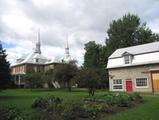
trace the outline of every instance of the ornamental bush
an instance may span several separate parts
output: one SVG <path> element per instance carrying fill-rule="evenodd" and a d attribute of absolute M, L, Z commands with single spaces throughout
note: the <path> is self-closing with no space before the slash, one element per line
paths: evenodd
<path fill-rule="evenodd" d="M 130 95 L 124 94 L 123 95 L 121 94 L 117 96 L 119 97 L 115 100 L 117 100 L 117 105 L 121 107 L 127 107 L 131 105 L 131 102 L 129 96 Z"/>
<path fill-rule="evenodd" d="M 46 109 L 47 108 L 49 103 L 47 99 L 40 97 L 38 98 L 37 98 L 33 101 L 32 108 Z"/>
<path fill-rule="evenodd" d="M 93 97 L 88 97 L 84 98 L 84 101 L 87 102 L 93 102 L 104 103 L 108 105 L 109 106 L 117 106 L 115 105 L 122 107 L 128 107 L 130 106 L 132 101 L 138 102 L 142 102 L 143 100 L 139 93 L 126 94 L 124 93 L 107 93 L 107 94 L 99 96 Z"/>
<path fill-rule="evenodd" d="M 89 117 L 93 119 L 96 119 L 99 112 L 107 112 L 109 110 L 109 106 L 105 103 L 97 102 L 85 102 L 83 106 L 84 110 L 88 113 Z"/>
<path fill-rule="evenodd" d="M 57 108 L 58 105 L 62 103 L 63 100 L 61 98 L 53 96 L 49 96 L 51 97 L 45 98 L 40 97 L 35 99 L 32 104 L 32 108 L 46 109 L 47 111 L 49 109 L 50 111 L 50 108 Z"/>
<path fill-rule="evenodd" d="M 20 111 L 19 110 L 12 107 L 0 107 L 0 119 L 3 120 L 23 120 L 23 119 L 20 115 Z"/>
<path fill-rule="evenodd" d="M 75 102 L 65 103 L 61 98 L 53 96 L 51 96 L 47 98 L 38 98 L 33 102 L 32 107 L 35 108 L 41 108 L 38 110 L 42 110 L 39 112 L 42 112 L 42 117 L 40 118 L 47 120 L 66 120 L 87 119 L 91 119 L 95 120 L 98 119 L 100 114 L 98 113 L 111 113 L 118 112 L 118 109 L 115 108 L 121 107 L 120 108 L 121 111 L 122 107 L 129 107 L 135 103 L 138 103 L 142 101 L 142 97 L 137 93 L 130 94 L 120 93 L 108 93 L 104 95 L 94 96 L 85 97 L 82 102 Z"/>
<path fill-rule="evenodd" d="M 143 100 L 142 96 L 138 93 L 133 93 L 129 95 L 130 100 L 132 101 L 139 102 L 143 102 Z"/>
<path fill-rule="evenodd" d="M 61 115 L 62 115 L 63 120 L 75 120 L 76 116 L 75 112 L 76 113 L 77 112 L 73 111 L 73 108 L 71 104 L 65 106 L 63 111 Z"/>

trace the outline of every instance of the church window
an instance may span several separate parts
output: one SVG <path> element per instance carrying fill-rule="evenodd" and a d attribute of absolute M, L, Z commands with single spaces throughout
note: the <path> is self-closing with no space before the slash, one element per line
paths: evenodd
<path fill-rule="evenodd" d="M 36 64 L 39 60 L 37 59 L 35 59 Z"/>

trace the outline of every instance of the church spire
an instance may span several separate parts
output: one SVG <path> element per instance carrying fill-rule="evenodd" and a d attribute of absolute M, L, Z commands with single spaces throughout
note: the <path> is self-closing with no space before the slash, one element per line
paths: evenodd
<path fill-rule="evenodd" d="M 66 48 L 69 48 L 68 41 L 68 35 L 67 37 L 66 41 L 67 39 L 66 44 Z"/>
<path fill-rule="evenodd" d="M 0 39 L 0 50 L 2 50 L 2 43 Z"/>
<path fill-rule="evenodd" d="M 67 41 L 65 49 L 65 55 L 63 59 L 62 58 L 62 62 L 68 63 L 72 61 L 72 59 L 69 52 L 69 48 L 68 39 L 68 35 L 67 37 Z"/>
<path fill-rule="evenodd" d="M 67 37 L 67 41 L 65 51 L 65 57 L 66 59 L 70 57 L 69 50 L 68 39 L 68 35 Z"/>
<path fill-rule="evenodd" d="M 38 53 L 41 54 L 41 51 L 40 46 L 41 48 L 40 39 L 40 30 L 39 28 L 38 32 L 36 45 L 34 53 Z"/>

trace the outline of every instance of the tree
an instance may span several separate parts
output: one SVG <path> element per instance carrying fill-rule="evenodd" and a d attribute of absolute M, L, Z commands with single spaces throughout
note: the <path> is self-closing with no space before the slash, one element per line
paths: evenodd
<path fill-rule="evenodd" d="M 96 45 L 95 41 L 92 41 L 88 42 L 86 45 L 85 43 L 85 48 L 84 48 L 86 52 L 84 56 L 84 67 L 89 68 L 91 67 L 92 68 L 97 66 L 99 62 L 99 48 L 97 44 Z"/>
<path fill-rule="evenodd" d="M 106 45 L 104 45 L 96 44 L 95 41 L 91 41 L 85 44 L 85 52 L 86 50 L 84 57 L 84 68 L 89 69 L 96 69 L 97 75 L 98 73 L 100 83 L 99 86 L 102 87 L 107 85 L 108 87 L 108 71 L 105 69 L 107 65 L 108 58 L 115 50 L 119 48 L 132 46 L 157 41 L 159 40 L 159 35 L 154 33 L 147 27 L 146 28 L 146 23 L 141 23 L 141 22 L 140 18 L 136 15 L 126 14 L 128 15 L 125 15 L 121 18 L 117 20 L 113 20 L 107 32 L 108 33 L 108 37 L 106 39 Z"/>
<path fill-rule="evenodd" d="M 84 60 L 84 67 L 87 68 L 99 68 L 104 67 L 105 63 L 105 59 L 106 53 L 105 55 L 106 51 L 105 46 L 99 45 L 101 44 L 96 44 L 95 41 L 89 41 L 89 42 L 85 44 L 85 48 L 84 48 L 86 52 L 85 51 Z"/>
<path fill-rule="evenodd" d="M 85 48 L 84 48 L 86 52 L 85 51 L 84 60 L 84 68 L 89 69 L 96 69 L 96 73 L 98 74 L 99 78 L 98 80 L 100 81 L 99 87 L 101 88 L 105 88 L 108 83 L 108 78 L 106 73 L 106 69 L 105 69 L 107 65 L 106 62 L 107 64 L 107 51 L 106 46 L 100 45 L 101 44 L 96 44 L 95 41 L 91 41 L 85 44 Z"/>
<path fill-rule="evenodd" d="M 156 34 L 151 31 L 146 25 L 146 23 L 141 23 L 141 22 L 140 18 L 136 15 L 135 15 L 128 13 L 121 18 L 116 20 L 113 20 L 112 23 L 110 23 L 109 29 L 107 31 L 108 37 L 106 39 L 106 50 L 105 59 L 107 64 L 108 57 L 117 49 L 120 48 L 133 46 L 143 44 L 152 42 L 157 41 L 159 41 L 159 34 Z M 108 80 L 108 71 L 106 71 L 107 77 Z"/>
<path fill-rule="evenodd" d="M 10 72 L 11 72 L 10 68 L 10 64 L 9 63 L 6 59 L 7 55 L 6 54 L 6 49 L 5 51 L 2 47 L 2 44 L 0 40 L 0 89 L 4 89 L 9 87 L 11 82 L 11 76 Z"/>
<path fill-rule="evenodd" d="M 31 88 L 42 88 L 44 84 L 43 77 L 43 73 L 26 73 L 23 77 L 24 81 L 25 79 L 26 87 Z"/>
<path fill-rule="evenodd" d="M 80 71 L 76 77 L 77 82 L 79 85 L 80 86 L 86 86 L 88 89 L 89 95 L 94 96 L 96 88 L 99 86 L 99 80 L 100 78 L 98 74 L 97 73 L 96 69 L 90 68 L 92 69 L 88 68 L 84 68 L 81 70 Z"/>
<path fill-rule="evenodd" d="M 68 87 L 70 93 L 71 91 L 71 83 L 73 79 L 76 75 L 78 71 L 78 69 L 75 63 L 74 62 L 70 62 L 70 63 L 63 64 L 63 65 L 56 68 L 55 73 L 55 78 L 58 82 L 64 84 L 62 85 Z"/>
<path fill-rule="evenodd" d="M 49 87 L 52 86 L 52 83 L 54 80 L 55 73 L 53 69 L 50 69 L 46 71 L 43 75 L 43 80 L 44 78 L 47 84 L 48 82 Z"/>
<path fill-rule="evenodd" d="M 146 23 L 141 23 L 141 22 L 140 18 L 136 15 L 130 14 L 130 13 L 126 15 L 125 15 L 121 18 L 117 20 L 113 20 L 113 22 L 111 23 L 107 32 L 108 33 L 108 37 L 106 39 L 106 44 L 108 52 L 108 56 L 114 52 L 115 50 L 119 48 L 132 46 L 147 43 L 157 41 L 159 40 L 159 35 L 154 33 L 147 27 L 146 28 Z"/>

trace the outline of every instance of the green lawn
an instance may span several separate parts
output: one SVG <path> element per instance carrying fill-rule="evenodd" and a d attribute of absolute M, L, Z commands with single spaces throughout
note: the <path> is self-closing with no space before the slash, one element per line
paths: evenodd
<path fill-rule="evenodd" d="M 67 89 L 57 90 L 40 89 L 32 89 L 34 90 L 26 89 L 15 89 L 11 90 L 8 90 L 0 91 L 0 106 L 9 106 L 7 105 L 16 106 L 18 108 L 30 108 L 31 105 L 34 99 L 38 97 L 45 97 L 50 96 L 52 95 L 57 96 L 64 99 L 66 101 L 73 101 L 71 100 L 76 101 L 81 100 L 83 97 L 88 95 L 88 92 L 87 94 L 86 89 L 83 89 L 73 90 L 73 92 L 68 92 L 68 90 Z M 102 94 L 100 93 L 99 93 L 97 94 Z"/>
<path fill-rule="evenodd" d="M 115 115 L 108 117 L 103 118 L 102 120 L 158 120 L 159 118 L 159 96 L 147 95 L 145 95 L 143 96 L 145 101 L 144 104 L 142 104 L 138 106 L 133 108 L 126 111 L 124 111 Z"/>
<path fill-rule="evenodd" d="M 31 105 L 34 99 L 36 99 L 38 97 L 45 97 L 50 96 L 52 95 L 57 96 L 63 99 L 67 102 L 74 101 L 79 101 L 86 96 L 88 96 L 88 94 L 87 89 L 73 89 L 72 92 L 68 92 L 68 89 L 51 89 L 53 90 L 45 89 L 14 89 L 12 90 L 6 90 L 0 91 L 0 106 L 14 106 L 18 108 L 24 108 L 31 109 Z M 107 92 L 106 90 L 100 91 L 102 90 L 98 91 L 97 90 L 96 95 L 98 95 L 103 94 Z"/>
<path fill-rule="evenodd" d="M 32 109 L 31 110 L 31 105 L 34 99 L 41 96 L 42 97 L 46 97 L 52 95 L 57 96 L 64 99 L 64 100 L 69 102 L 72 101 L 78 101 L 82 100 L 83 97 L 88 96 L 87 90 L 85 89 L 74 89 L 73 92 L 69 93 L 67 89 L 59 90 L 54 90 L 40 89 L 36 90 L 24 89 L 15 89 L 13 90 L 8 90 L 0 91 L 0 106 L 13 106 L 21 110 L 25 115 L 28 114 L 28 117 L 30 113 L 35 113 L 37 112 Z M 159 96 L 147 95 L 143 95 L 145 101 L 144 104 L 142 104 L 138 106 L 111 116 L 103 118 L 102 120 L 157 120 L 159 117 Z M 105 91 L 101 91 L 101 90 L 96 92 L 96 95 L 103 94 L 107 92 Z"/>
<path fill-rule="evenodd" d="M 32 89 L 34 90 L 26 89 L 15 89 L 11 90 L 6 90 L 0 91 L 0 107 L 3 106 L 12 106 L 17 108 L 22 112 L 20 113 L 27 117 L 26 120 L 34 120 L 32 119 L 34 115 L 32 114 L 36 114 L 36 111 L 30 107 L 33 102 L 35 98 L 36 99 L 38 97 L 45 97 L 50 96 L 52 95 L 57 96 L 64 99 L 64 101 L 68 102 L 73 101 L 81 101 L 84 96 L 88 96 L 86 89 L 76 89 L 69 93 L 67 89 L 54 89 L 50 90 L 46 89 Z M 103 92 L 99 92 L 96 94 L 104 94 L 104 90 Z"/>

